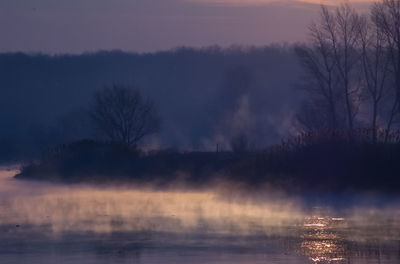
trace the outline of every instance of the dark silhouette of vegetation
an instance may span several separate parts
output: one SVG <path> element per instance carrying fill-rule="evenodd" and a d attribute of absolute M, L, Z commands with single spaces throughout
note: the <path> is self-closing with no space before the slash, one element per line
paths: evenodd
<path fill-rule="evenodd" d="M 171 84 L 162 90 L 153 93 L 163 104 L 169 100 L 163 110 L 172 109 L 168 120 L 171 129 L 177 135 L 196 135 L 205 128 L 211 129 L 203 139 L 210 145 L 217 145 L 217 152 L 182 152 L 171 149 L 144 151 L 136 146 L 144 137 L 157 130 L 158 120 L 152 103 L 143 99 L 138 91 L 116 86 L 97 92 L 91 113 L 91 117 L 99 130 L 107 137 L 107 142 L 96 139 L 75 141 L 46 151 L 42 157 L 24 166 L 17 178 L 57 180 L 69 182 L 92 181 L 96 182 L 125 180 L 140 183 L 153 182 L 165 184 L 181 181 L 198 186 L 210 184 L 216 180 L 227 180 L 253 187 L 269 184 L 293 191 L 335 191 L 358 190 L 399 192 L 400 184 L 398 173 L 400 169 L 400 130 L 396 130 L 399 116 L 400 37 L 399 32 L 400 2 L 396 0 L 384 0 L 373 5 L 369 16 L 360 15 L 347 2 L 335 8 L 322 7 L 319 20 L 309 27 L 310 42 L 298 46 L 294 49 L 304 70 L 304 78 L 301 86 L 306 92 L 306 97 L 297 114 L 299 134 L 269 148 L 259 142 L 263 137 L 254 138 L 255 133 L 262 134 L 267 130 L 259 123 L 265 123 L 266 105 L 274 109 L 275 97 L 266 104 L 264 89 L 256 89 L 263 81 L 255 57 L 248 63 L 243 59 L 226 62 L 218 74 L 208 72 L 203 75 L 190 61 L 207 57 L 203 71 L 230 57 L 228 51 L 215 50 L 197 51 L 186 49 L 175 51 L 180 54 L 161 53 L 153 56 L 167 57 L 161 64 L 148 62 L 140 65 L 152 65 L 147 78 L 138 75 L 145 84 L 159 75 L 171 76 L 175 70 L 166 71 L 165 66 L 182 57 L 185 63 L 176 63 L 177 92 L 170 93 Z M 179 129 L 173 126 L 177 122 L 192 123 L 191 129 Z M 288 130 L 292 128 L 285 124 L 284 117 L 278 122 L 272 122 L 275 128 L 280 125 Z M 174 108 L 174 103 L 183 104 L 182 108 Z M 186 113 L 194 104 L 196 110 Z M 194 85 L 190 90 L 186 89 L 188 83 Z M 135 70 L 141 72 L 141 66 Z"/>
<path fill-rule="evenodd" d="M 114 85 L 113 87 L 104 89 L 96 93 L 94 99 L 93 108 L 90 115 L 96 128 L 110 140 L 126 146 L 136 148 L 137 144 L 145 137 L 158 131 L 159 127 L 159 119 L 155 110 L 154 105 L 149 99 L 144 99 L 138 90 L 136 90 Z"/>
<path fill-rule="evenodd" d="M 307 97 L 297 115 L 297 120 L 300 125 L 300 131 L 310 131 L 330 129 L 346 129 L 350 130 L 367 127 L 372 131 L 371 137 L 373 142 L 377 144 L 378 130 L 385 129 L 389 134 L 398 120 L 398 100 L 396 96 L 398 89 L 397 81 L 399 74 L 397 67 L 399 65 L 397 40 L 399 16 L 400 5 L 398 0 L 385 0 L 373 5 L 369 16 L 361 15 L 347 2 L 333 9 L 322 6 L 320 13 L 320 19 L 309 27 L 310 39 L 309 43 L 297 46 L 296 51 L 304 70 L 305 76 L 302 86 L 307 91 Z"/>
<path fill-rule="evenodd" d="M 5 142 L 0 147 L 0 160 L 14 160 L 34 158 L 47 148 L 85 138 L 94 138 L 89 113 L 94 94 L 103 87 L 110 87 L 114 84 L 140 88 L 142 96 L 153 101 L 162 122 L 162 130 L 157 135 L 162 146 L 173 146 L 180 149 L 214 150 L 217 140 L 221 149 L 228 149 L 231 136 L 229 122 L 237 109 L 236 104 L 244 94 L 251 106 L 249 113 L 254 124 L 261 127 L 250 127 L 250 131 L 256 131 L 264 136 L 256 138 L 258 145 L 264 147 L 271 142 L 279 142 L 281 135 L 276 132 L 276 128 L 280 121 L 285 119 L 290 109 L 295 109 L 301 98 L 300 91 L 293 91 L 292 86 L 299 74 L 299 67 L 291 45 L 272 45 L 259 47 L 232 47 L 178 48 L 167 51 L 141 54 L 117 51 L 109 51 L 71 55 L 56 55 L 13 53 L 0 54 L 0 83 L 1 87 L 0 106 L 0 142 Z M 223 135 L 226 139 L 216 140 L 213 135 Z M 265 124 L 265 113 L 270 115 L 269 122 Z M 72 127 L 82 127 L 82 129 L 72 129 Z M 204 144 L 206 139 L 211 144 Z"/>
<path fill-rule="evenodd" d="M 138 149 L 126 148 L 125 145 L 112 142 L 102 142 L 90 140 L 82 140 L 70 144 L 64 145 L 51 149 L 45 153 L 40 161 L 30 163 L 24 166 L 17 178 L 21 178 L 70 182 L 80 182 L 84 181 L 97 183 L 111 181 L 131 180 L 132 182 L 141 183 L 152 182 L 150 183 L 169 184 L 175 180 L 184 180 L 187 184 L 200 185 L 209 181 L 223 168 L 234 161 L 237 157 L 231 153 L 221 152 L 217 154 L 213 152 L 182 152 L 172 149 L 159 150 L 148 152 L 144 152 Z"/>
<path fill-rule="evenodd" d="M 236 175 L 246 175 L 246 181 L 257 185 L 265 182 L 305 191 L 309 190 L 336 191 L 356 190 L 385 191 L 398 192 L 400 185 L 398 174 L 400 167 L 400 131 L 388 133 L 384 130 L 378 130 L 376 144 L 371 140 L 373 131 L 369 129 L 360 129 L 358 130 L 322 130 L 304 133 L 285 141 L 280 144 L 269 148 L 262 152 L 255 153 L 240 161 L 229 168 L 230 173 Z"/>
<path fill-rule="evenodd" d="M 296 50 L 301 62 L 307 73 L 307 77 L 305 85 L 306 90 L 311 94 L 310 104 L 314 105 L 318 105 L 324 117 L 319 119 L 319 121 L 327 120 L 323 123 L 319 123 L 311 124 L 304 121 L 311 121 L 300 118 L 299 120 L 308 127 L 314 126 L 314 128 L 320 127 L 333 129 L 344 128 L 353 129 L 356 115 L 359 105 L 358 91 L 359 86 L 355 85 L 356 77 L 357 64 L 359 60 L 358 50 L 359 38 L 360 17 L 350 5 L 346 3 L 337 8 L 333 11 L 329 10 L 326 6 L 322 6 L 319 21 L 315 22 L 309 27 L 310 45 L 299 46 Z"/>
<path fill-rule="evenodd" d="M 390 67 L 393 78 L 397 101 L 400 102 L 400 32 L 399 28 L 400 22 L 400 0 L 382 0 L 374 4 L 371 11 L 371 19 L 382 36 L 386 50 L 389 54 Z"/>
<path fill-rule="evenodd" d="M 157 183 L 164 185 L 180 181 L 195 187 L 207 186 L 215 181 L 224 180 L 241 183 L 241 185 L 251 187 L 263 186 L 268 184 L 292 191 L 342 191 L 355 190 L 397 192 L 400 187 L 400 179 L 397 173 L 400 169 L 400 131 L 388 133 L 383 130 L 378 130 L 376 143 L 371 140 L 372 129 L 360 129 L 358 130 L 323 130 L 304 133 L 262 151 L 232 152 L 181 152 L 174 150 L 159 150 L 146 153 L 139 150 L 128 149 L 119 144 L 91 141 L 81 141 L 59 147 L 51 150 L 39 161 L 27 165 L 23 167 L 19 178 L 52 180 L 68 182 L 102 182 L 126 180 L 138 183 Z"/>

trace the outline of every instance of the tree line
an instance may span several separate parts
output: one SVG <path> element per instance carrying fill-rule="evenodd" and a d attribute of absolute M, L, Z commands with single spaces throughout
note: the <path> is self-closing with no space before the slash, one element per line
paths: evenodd
<path fill-rule="evenodd" d="M 296 46 L 296 53 L 304 70 L 301 86 L 307 93 L 307 99 L 302 105 L 297 115 L 297 120 L 302 130 L 347 130 L 352 131 L 356 128 L 367 127 L 372 131 L 372 141 L 377 142 L 379 132 L 389 135 L 390 131 L 399 118 L 400 86 L 400 0 L 384 0 L 372 4 L 368 15 L 357 12 L 348 2 L 343 3 L 337 7 L 332 9 L 325 6 L 321 7 L 319 19 L 309 26 L 309 43 Z"/>
<path fill-rule="evenodd" d="M 306 92 L 308 96 L 297 115 L 297 120 L 301 130 L 313 131 L 330 130 L 350 131 L 350 136 L 357 129 L 366 127 L 370 130 L 369 134 L 373 143 L 380 141 L 388 141 L 393 127 L 400 117 L 400 0 L 383 0 L 372 5 L 369 14 L 360 14 L 347 1 L 335 8 L 321 7 L 319 19 L 309 26 L 309 43 L 296 46 L 295 51 L 303 67 L 305 74 L 301 86 Z M 152 102 L 148 100 L 144 100 L 138 91 L 115 86 L 95 94 L 95 102 L 91 116 L 95 125 L 109 140 L 120 142 L 128 146 L 135 146 L 143 137 L 158 130 L 159 124 Z M 239 135 L 233 146 L 246 144 L 243 135 Z M 240 83 L 242 79 L 232 78 L 236 83 Z"/>
<path fill-rule="evenodd" d="M 229 149 L 232 137 L 237 145 L 243 145 L 242 134 L 246 134 L 251 147 L 256 140 L 259 148 L 278 142 L 288 134 L 281 124 L 289 124 L 289 119 L 301 100 L 302 91 L 293 91 L 292 86 L 298 79 L 300 68 L 292 45 L 277 44 L 259 47 L 240 47 L 222 48 L 216 47 L 194 48 L 179 48 L 168 51 L 144 54 L 121 52 L 115 51 L 88 53 L 77 55 L 55 55 L 12 53 L 0 54 L 0 118 L 3 124 L 0 130 L 0 160 L 16 160 L 38 155 L 50 147 L 86 138 L 97 138 L 86 111 L 96 92 L 104 87 L 110 87 L 114 84 L 138 88 L 144 98 L 150 98 L 154 103 L 162 120 L 162 128 L 158 134 L 145 140 L 142 145 L 149 144 L 151 148 L 173 146 L 179 149 L 194 150 L 215 150 L 217 141 L 220 150 Z M 247 123 L 241 121 L 248 117 Z M 294 97 L 293 92 L 300 95 Z"/>
<path fill-rule="evenodd" d="M 301 84 L 308 96 L 297 115 L 297 120 L 301 130 L 313 131 L 330 130 L 349 130 L 351 136 L 356 129 L 367 127 L 371 131 L 370 135 L 372 142 L 383 141 L 387 142 L 393 127 L 400 117 L 400 0 L 382 0 L 372 5 L 368 14 L 360 13 L 346 1 L 335 8 L 321 7 L 319 19 L 309 26 L 309 43 L 296 46 L 295 51 L 306 74 Z M 144 101 L 138 91 L 115 86 L 96 93 L 94 106 L 91 116 L 97 128 L 112 141 L 120 142 L 128 146 L 135 146 L 143 137 L 158 130 L 159 124 L 152 102 L 148 100 Z M 234 78 L 242 75 L 246 71 L 242 69 L 230 79 L 236 84 L 230 84 L 230 88 L 249 82 L 244 78 Z M 231 144 L 233 148 L 248 144 L 243 134 L 239 133 Z"/>

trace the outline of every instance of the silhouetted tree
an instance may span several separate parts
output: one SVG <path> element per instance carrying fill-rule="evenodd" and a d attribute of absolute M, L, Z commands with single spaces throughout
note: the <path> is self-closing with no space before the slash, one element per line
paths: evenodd
<path fill-rule="evenodd" d="M 339 75 L 341 78 L 341 82 L 344 94 L 345 102 L 345 106 L 347 114 L 348 128 L 352 130 L 354 127 L 354 121 L 358 108 L 360 102 L 359 97 L 359 87 L 353 79 L 353 74 L 356 69 L 359 58 L 359 48 L 360 40 L 359 33 L 360 23 L 360 18 L 356 11 L 352 8 L 348 2 L 345 3 L 339 6 L 333 15 L 333 24 L 328 24 L 328 31 L 331 37 L 330 41 L 334 54 Z"/>
<path fill-rule="evenodd" d="M 308 129 L 317 129 L 326 127 L 334 129 L 338 128 L 338 115 L 337 110 L 338 104 L 337 81 L 334 70 L 335 63 L 333 59 L 333 55 L 326 42 L 324 41 L 320 31 L 316 30 L 312 36 L 312 43 L 310 47 L 305 45 L 296 47 L 296 53 L 299 58 L 301 63 L 306 70 L 305 83 L 303 87 L 309 94 L 311 98 L 309 99 L 307 103 L 303 104 L 301 110 L 298 115 L 298 121 Z M 323 106 L 323 109 L 315 109 L 317 105 Z M 309 111 L 311 106 L 312 105 L 313 111 Z M 323 120 L 317 116 L 323 116 Z M 309 114 L 313 114 L 312 118 Z"/>
<path fill-rule="evenodd" d="M 344 3 L 334 10 L 330 10 L 325 6 L 321 6 L 320 18 L 318 22 L 314 23 L 309 27 L 310 37 L 310 42 L 308 45 L 298 46 L 296 52 L 301 62 L 307 73 L 307 83 L 306 87 L 311 99 L 310 101 L 321 106 L 320 110 L 322 116 L 327 119 L 325 127 L 333 129 L 340 128 L 345 126 L 350 129 L 354 129 L 354 122 L 361 99 L 358 81 L 356 77 L 357 67 L 359 61 L 360 29 L 361 20 L 359 16 L 353 8 L 347 3 Z M 310 111 L 303 111 L 304 114 Z"/>
<path fill-rule="evenodd" d="M 371 102 L 372 114 L 371 123 L 372 139 L 375 144 L 377 141 L 378 119 L 377 121 L 378 115 L 381 109 L 381 103 L 388 91 L 387 81 L 389 61 L 388 53 L 385 47 L 384 40 L 384 36 L 377 26 L 366 17 L 362 17 L 360 25 L 361 57 L 362 62 L 361 67 L 363 75 L 362 79 L 363 86 Z M 390 115 L 389 122 L 392 118 Z"/>
<path fill-rule="evenodd" d="M 400 102 L 400 0 L 383 0 L 374 4 L 371 10 L 371 14 L 372 20 L 384 38 L 385 44 L 388 51 L 390 55 L 390 67 L 394 82 L 395 89 L 397 101 Z"/>
<path fill-rule="evenodd" d="M 95 94 L 93 108 L 91 113 L 91 117 L 97 129 L 103 133 L 109 140 L 121 143 L 130 147 L 136 147 L 138 142 L 143 138 L 148 135 L 155 132 L 159 129 L 159 120 L 153 104 L 150 100 L 144 99 L 138 90 L 128 88 L 114 85 L 113 87 L 103 89 Z"/>

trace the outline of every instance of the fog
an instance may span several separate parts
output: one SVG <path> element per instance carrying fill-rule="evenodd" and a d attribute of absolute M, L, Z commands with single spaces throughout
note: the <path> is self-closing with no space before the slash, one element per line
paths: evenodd
<path fill-rule="evenodd" d="M 397 26 L 394 2 L 374 5 L 370 20 L 360 14 L 369 11 L 371 1 L 357 0 L 346 2 L 337 10 L 335 0 L 241 0 L 98 0 L 53 2 L 49 0 L 21 1 L 4 0 L 0 5 L 0 229 L 0 263 L 14 264 L 25 263 L 152 263 L 204 263 L 343 264 L 347 263 L 394 264 L 400 263 L 400 202 L 397 158 L 400 154 L 400 136 L 398 112 L 399 77 L 392 40 L 399 40 L 391 30 Z M 387 15 L 394 19 L 388 27 Z"/>
<path fill-rule="evenodd" d="M 293 224 L 300 221 L 303 215 L 300 204 L 296 201 L 283 199 L 278 193 L 263 196 L 269 200 L 260 202 L 260 197 L 240 196 L 240 189 L 236 192 L 228 191 L 226 185 L 204 190 L 186 190 L 182 187 L 171 186 L 168 190 L 157 190 L 150 185 L 142 186 L 97 187 L 81 185 L 64 185 L 25 181 L 16 181 L 11 178 L 16 171 L 1 172 L 1 189 L 2 213 L 1 218 L 3 224 L 11 224 L 30 225 L 49 228 L 49 232 L 86 231 L 105 233 L 120 231 L 145 231 L 203 233 L 226 234 L 254 234 L 262 232 L 279 233 L 279 227 Z"/>
<path fill-rule="evenodd" d="M 1 151 L 0 159 L 10 159 L 40 152 L 55 145 L 83 138 L 95 138 L 87 112 L 90 108 L 95 91 L 116 84 L 137 88 L 146 96 L 154 101 L 162 122 L 160 133 L 146 142 L 150 148 L 173 147 L 185 150 L 214 150 L 217 143 L 224 149 L 229 149 L 229 140 L 238 133 L 246 134 L 254 146 L 263 147 L 278 142 L 293 131 L 292 117 L 302 96 L 301 92 L 294 87 L 301 70 L 291 46 L 278 45 L 258 48 L 247 48 L 233 47 L 229 49 L 214 47 L 199 49 L 185 48 L 162 52 L 145 54 L 117 52 L 101 52 L 92 54 L 51 56 L 35 54 L 0 54 L 0 117 L 1 121 L 0 138 L 3 147 Z"/>
<path fill-rule="evenodd" d="M 311 263 L 365 263 L 398 263 L 398 239 L 400 232 L 400 204 L 398 199 L 391 197 L 380 197 L 369 194 L 359 195 L 356 200 L 350 196 L 345 207 L 339 207 L 326 203 L 316 203 L 317 199 L 311 200 L 303 199 L 266 186 L 257 191 L 244 189 L 227 182 L 196 190 L 190 189 L 179 183 L 161 189 L 150 184 L 144 186 L 124 184 L 113 186 L 76 184 L 72 185 L 17 180 L 13 178 L 18 168 L 3 168 L 0 172 L 0 229 L 2 233 L 0 259 L 8 263 L 18 263 L 22 261 L 33 263 L 50 263 L 58 259 L 63 263 L 78 261 L 86 263 L 106 263 L 113 261 L 128 263 L 135 261 L 142 263 L 186 263 L 188 254 L 194 257 L 194 263 L 208 262 L 217 263 Z M 383 199 L 385 207 L 378 201 Z"/>
<path fill-rule="evenodd" d="M 42 228 L 53 234 L 65 232 L 88 232 L 103 233 L 141 231 L 164 232 L 196 234 L 245 235 L 277 235 L 286 236 L 299 235 L 292 231 L 301 226 L 325 226 L 330 221 L 346 221 L 346 227 L 350 228 L 347 233 L 349 239 L 358 240 L 375 238 L 393 239 L 399 235 L 400 207 L 399 199 L 395 197 L 375 196 L 371 194 L 363 194 L 356 197 L 346 194 L 348 204 L 344 206 L 336 206 L 327 200 L 307 199 L 280 191 L 279 188 L 267 186 L 254 190 L 250 190 L 226 181 L 199 189 L 192 189 L 179 182 L 172 183 L 167 187 L 160 188 L 150 184 L 143 185 L 123 184 L 112 186 L 79 184 L 71 185 L 33 181 L 16 180 L 12 177 L 19 171 L 15 170 L 2 170 L 0 175 L 1 223 L 7 225 L 15 225 Z M 368 234 L 364 234 L 364 229 L 370 230 Z M 380 204 L 383 200 L 385 205 Z"/>

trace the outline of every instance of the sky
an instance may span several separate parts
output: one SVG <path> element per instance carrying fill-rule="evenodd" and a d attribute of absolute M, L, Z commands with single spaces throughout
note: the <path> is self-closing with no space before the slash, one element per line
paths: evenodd
<path fill-rule="evenodd" d="M 307 26 L 317 16 L 320 3 L 331 5 L 341 1 L 331 0 L 287 0 L 283 1 L 275 0 L 0 0 L 0 52 L 37 52 L 53 54 L 91 52 L 101 50 L 117 50 L 143 52 L 151 52 L 184 46 L 199 47 L 217 45 L 224 47 L 234 45 L 257 46 L 281 42 L 294 42 L 306 40 Z M 364 8 L 366 4 L 353 0 L 358 8 Z"/>

